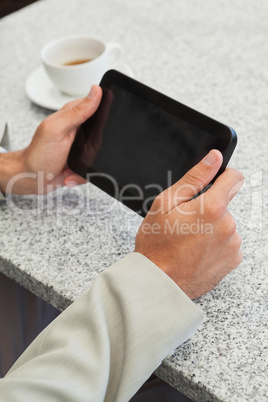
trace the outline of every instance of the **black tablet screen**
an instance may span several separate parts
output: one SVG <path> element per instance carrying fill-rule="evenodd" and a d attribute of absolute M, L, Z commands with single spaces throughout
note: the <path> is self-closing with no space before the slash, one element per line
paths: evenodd
<path fill-rule="evenodd" d="M 194 119 L 188 121 L 179 114 L 174 108 L 162 107 L 157 102 L 153 103 L 147 98 L 113 83 L 107 88 L 103 86 L 103 98 L 97 113 L 81 126 L 73 146 L 73 154 L 79 159 L 80 167 L 77 172 L 85 177 L 89 175 L 89 180 L 142 215 L 146 214 L 155 196 L 181 178 L 186 172 L 203 158 L 211 148 L 219 148 L 220 137 L 196 125 Z"/>

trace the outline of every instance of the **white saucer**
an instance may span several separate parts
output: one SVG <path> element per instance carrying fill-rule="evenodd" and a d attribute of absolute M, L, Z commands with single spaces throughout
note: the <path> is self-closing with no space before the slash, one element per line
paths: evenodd
<path fill-rule="evenodd" d="M 50 80 L 42 65 L 32 72 L 26 81 L 25 88 L 27 94 L 31 101 L 40 106 L 53 110 L 57 110 L 70 101 L 79 98 L 66 95 L 60 92 L 54 85 Z M 123 62 L 122 62 L 116 66 L 116 70 L 117 70 L 133 78 L 133 72 L 130 66 Z"/>

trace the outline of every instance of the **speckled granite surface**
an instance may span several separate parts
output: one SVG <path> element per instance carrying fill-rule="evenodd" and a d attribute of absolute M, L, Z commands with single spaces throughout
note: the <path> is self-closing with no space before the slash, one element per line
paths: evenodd
<path fill-rule="evenodd" d="M 244 188 L 230 206 L 243 239 L 244 262 L 237 270 L 224 279 L 216 289 L 197 301 L 206 315 L 205 322 L 195 335 L 162 364 L 156 373 L 196 401 L 218 401 L 235 402 L 268 400 L 267 364 L 268 360 L 268 317 L 267 188 L 268 70 L 267 23 L 268 7 L 267 3 L 248 0 L 219 1 L 177 0 L 162 1 L 120 0 L 42 0 L 37 3 L 1 20 L 0 25 L 0 117 L 8 121 L 13 149 L 25 146 L 29 141 L 38 123 L 51 112 L 31 103 L 25 94 L 24 85 L 29 74 L 40 65 L 39 54 L 41 47 L 49 41 L 62 35 L 77 33 L 89 33 L 122 43 L 128 62 L 132 66 L 136 78 L 174 98 L 235 128 L 239 137 L 239 143 L 231 165 L 242 170 L 246 179 Z M 58 307 L 63 309 L 84 291 L 100 271 L 133 249 L 135 234 L 141 218 L 126 209 L 109 208 L 113 200 L 93 186 L 85 185 L 79 193 L 63 189 L 52 195 L 38 199 L 30 197 L 15 199 L 15 205 L 0 204 L 0 270 Z"/>

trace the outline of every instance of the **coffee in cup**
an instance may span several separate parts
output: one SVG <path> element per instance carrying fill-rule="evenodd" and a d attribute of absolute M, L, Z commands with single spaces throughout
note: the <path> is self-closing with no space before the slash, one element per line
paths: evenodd
<path fill-rule="evenodd" d="M 77 60 L 69 62 L 64 63 L 63 65 L 74 65 L 81 64 L 94 60 L 92 59 L 80 59 L 78 60 Z"/>
<path fill-rule="evenodd" d="M 41 57 L 43 65 L 49 77 L 56 87 L 63 93 L 73 96 L 83 96 L 87 94 L 93 84 L 98 84 L 105 72 L 122 59 L 122 46 L 116 43 L 106 43 L 100 39 L 85 35 L 76 35 L 58 39 L 51 42 L 44 47 L 41 52 Z"/>

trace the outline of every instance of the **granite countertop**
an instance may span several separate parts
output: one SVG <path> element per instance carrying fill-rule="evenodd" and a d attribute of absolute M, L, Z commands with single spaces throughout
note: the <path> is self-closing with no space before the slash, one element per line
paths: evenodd
<path fill-rule="evenodd" d="M 86 33 L 99 36 L 108 41 L 118 41 L 124 46 L 126 58 L 138 80 L 236 129 L 239 142 L 230 164 L 245 174 L 245 185 L 230 206 L 243 240 L 244 260 L 240 267 L 225 278 L 213 291 L 196 301 L 206 315 L 205 322 L 190 340 L 176 350 L 157 370 L 157 374 L 179 389 L 195 401 L 257 402 L 268 401 L 268 344 L 267 195 L 267 138 L 268 116 L 267 112 L 268 92 L 267 4 L 248 0 L 219 1 L 175 0 L 164 1 L 96 0 L 43 0 L 0 20 L 0 117 L 8 122 L 13 150 L 28 144 L 37 126 L 51 111 L 35 105 L 27 98 L 24 88 L 25 82 L 30 73 L 40 66 L 40 50 L 48 41 L 67 34 Z M 0 270 L 62 310 L 88 288 L 98 273 L 133 249 L 136 231 L 142 219 L 89 183 L 78 190 L 64 188 L 44 197 L 18 197 L 0 205 Z"/>

